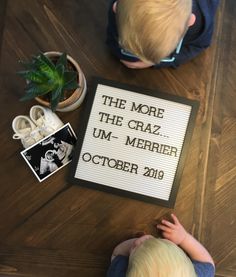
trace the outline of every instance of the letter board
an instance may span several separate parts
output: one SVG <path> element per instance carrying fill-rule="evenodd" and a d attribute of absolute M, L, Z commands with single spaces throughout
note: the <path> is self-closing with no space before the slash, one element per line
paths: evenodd
<path fill-rule="evenodd" d="M 84 109 L 81 114 L 81 120 L 79 129 L 77 133 L 78 138 L 69 178 L 72 183 L 120 195 L 169 207 L 174 206 L 183 168 L 193 129 L 199 102 L 157 91 L 134 87 L 103 79 L 95 78 L 91 90 L 89 90 Z"/>

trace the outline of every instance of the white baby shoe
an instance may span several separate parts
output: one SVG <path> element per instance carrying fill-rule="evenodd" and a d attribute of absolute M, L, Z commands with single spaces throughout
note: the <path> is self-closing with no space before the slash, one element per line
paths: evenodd
<path fill-rule="evenodd" d="M 41 135 L 46 136 L 54 132 L 64 125 L 64 123 L 60 120 L 58 116 L 49 109 L 39 105 L 34 105 L 36 106 L 32 106 L 30 110 L 30 117 L 31 119 L 34 123 L 40 130 Z"/>
<path fill-rule="evenodd" d="M 37 142 L 43 138 L 43 136 L 39 133 L 39 129 L 37 127 L 31 120 L 28 116 L 20 115 L 15 117 L 12 123 L 12 128 L 15 133 L 13 136 L 13 139 L 20 139 L 25 149 Z"/>

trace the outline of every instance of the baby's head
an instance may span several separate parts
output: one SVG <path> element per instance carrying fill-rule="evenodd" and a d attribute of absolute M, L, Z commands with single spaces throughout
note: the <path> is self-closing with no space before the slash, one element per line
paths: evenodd
<path fill-rule="evenodd" d="M 53 150 L 47 150 L 45 154 L 45 159 L 48 161 L 54 161 L 55 151 Z"/>
<path fill-rule="evenodd" d="M 126 277 L 154 277 L 152 276 L 161 277 L 192 277 L 192 276 L 196 277 L 195 271 L 191 261 L 181 248 L 180 248 L 172 242 L 165 239 L 158 239 L 151 236 L 144 238 L 138 239 L 131 251 L 127 273 Z"/>
<path fill-rule="evenodd" d="M 117 0 L 116 10 L 117 24 L 119 36 L 119 42 L 122 48 L 139 57 L 142 61 L 158 63 L 164 58 L 170 55 L 176 48 L 178 44 L 184 36 L 189 26 L 193 24 L 195 20 L 195 17 L 192 13 L 192 0 Z"/>

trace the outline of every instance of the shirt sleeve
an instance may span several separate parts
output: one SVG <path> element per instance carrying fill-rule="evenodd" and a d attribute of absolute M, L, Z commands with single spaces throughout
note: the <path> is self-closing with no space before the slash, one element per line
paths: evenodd
<path fill-rule="evenodd" d="M 126 256 L 117 255 L 112 261 L 109 268 L 107 273 L 107 277 L 124 277 L 126 276 L 126 272 L 128 267 L 128 262 L 129 258 Z"/>
<path fill-rule="evenodd" d="M 215 270 L 214 266 L 210 263 L 196 261 L 192 261 L 193 263 L 194 268 L 196 273 L 198 277 L 214 277 L 215 271 Z"/>

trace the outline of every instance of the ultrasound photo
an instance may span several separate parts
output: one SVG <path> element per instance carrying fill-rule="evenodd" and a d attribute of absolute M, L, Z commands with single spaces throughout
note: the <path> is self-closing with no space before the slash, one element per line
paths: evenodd
<path fill-rule="evenodd" d="M 30 147 L 21 152 L 21 154 L 39 181 L 41 182 L 66 165 L 71 161 L 74 147 L 76 142 L 76 136 L 69 123 L 68 123 L 54 133 L 48 136 L 42 140 Z"/>

